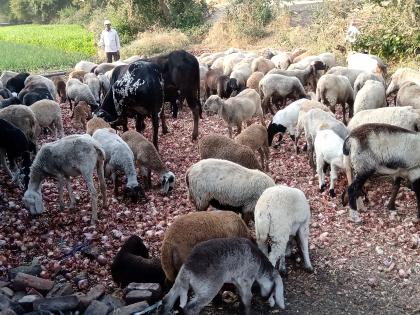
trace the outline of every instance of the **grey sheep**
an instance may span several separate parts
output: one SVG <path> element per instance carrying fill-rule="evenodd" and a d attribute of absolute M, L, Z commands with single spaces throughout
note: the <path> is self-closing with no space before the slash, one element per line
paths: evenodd
<path fill-rule="evenodd" d="M 420 85 L 413 82 L 407 82 L 402 85 L 398 91 L 396 99 L 396 106 L 412 106 L 413 108 L 420 109 Z"/>
<path fill-rule="evenodd" d="M 317 101 L 322 103 L 329 107 L 334 114 L 336 105 L 341 104 L 342 108 L 342 115 L 343 123 L 346 124 L 346 104 L 348 105 L 349 111 L 349 118 L 353 117 L 353 108 L 354 100 L 353 89 L 348 78 L 342 75 L 327 74 L 322 76 L 318 82 L 316 92 Z"/>
<path fill-rule="evenodd" d="M 92 110 L 98 109 L 99 105 L 97 102 L 88 85 L 80 82 L 78 79 L 68 79 L 66 87 L 66 92 L 70 107 L 72 110 L 72 101 L 74 101 L 76 106 L 79 101 L 84 101 L 91 106 Z"/>
<path fill-rule="evenodd" d="M 399 68 L 391 77 L 391 81 L 388 86 L 386 92 L 387 96 L 396 91 L 402 86 L 405 82 L 410 81 L 420 85 L 420 71 L 415 70 L 410 68 Z"/>
<path fill-rule="evenodd" d="M 29 106 L 34 113 L 40 128 L 48 128 L 50 131 L 54 130 L 54 137 L 57 141 L 57 131 L 59 134 L 60 138 L 64 137 L 63 123 L 61 109 L 58 103 L 54 101 L 48 100 L 41 100 L 36 102 Z M 41 131 L 37 130 L 37 137 Z"/>
<path fill-rule="evenodd" d="M 386 98 L 384 85 L 380 82 L 372 80 L 367 80 L 360 91 L 358 92 L 354 101 L 354 113 L 369 109 L 373 109 L 382 107 L 386 106 Z"/>
<path fill-rule="evenodd" d="M 84 75 L 83 82 L 85 84 L 87 84 L 91 91 L 97 104 L 101 103 L 100 102 L 101 84 L 101 83 L 99 79 L 95 74 L 91 73 L 88 73 Z"/>
<path fill-rule="evenodd" d="M 33 86 L 40 83 L 45 85 L 53 98 L 53 100 L 56 100 L 57 96 L 57 91 L 55 85 L 53 81 L 43 76 L 39 75 L 29 75 L 25 80 L 25 87 L 31 85 Z"/>
<path fill-rule="evenodd" d="M 89 72 L 97 66 L 98 65 L 92 62 L 82 60 L 75 65 L 74 70 L 77 71 L 81 70 L 82 71 Z"/>
<path fill-rule="evenodd" d="M 356 95 L 368 80 L 372 80 L 380 82 L 383 84 L 384 88 L 386 88 L 386 84 L 384 78 L 380 75 L 372 73 L 369 73 L 363 72 L 359 74 L 356 79 L 353 86 L 354 93 L 354 97 L 358 96 Z"/>

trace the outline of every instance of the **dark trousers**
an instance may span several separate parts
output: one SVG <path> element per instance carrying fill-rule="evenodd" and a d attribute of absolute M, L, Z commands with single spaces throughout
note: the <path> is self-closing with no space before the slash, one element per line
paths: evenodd
<path fill-rule="evenodd" d="M 112 63 L 112 57 L 114 57 L 114 61 L 118 61 L 120 59 L 120 55 L 119 51 L 115 52 L 106 52 L 107 60 L 108 63 Z"/>

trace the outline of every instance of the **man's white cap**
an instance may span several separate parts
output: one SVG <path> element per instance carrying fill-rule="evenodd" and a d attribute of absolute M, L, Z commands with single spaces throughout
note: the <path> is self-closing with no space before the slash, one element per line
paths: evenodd
<path fill-rule="evenodd" d="M 111 21 L 109 20 L 104 20 L 104 25 L 111 25 Z"/>

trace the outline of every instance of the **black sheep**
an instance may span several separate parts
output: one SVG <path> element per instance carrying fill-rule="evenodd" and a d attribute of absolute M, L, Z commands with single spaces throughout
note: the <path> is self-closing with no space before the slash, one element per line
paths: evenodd
<path fill-rule="evenodd" d="M 26 93 L 24 95 L 22 99 L 22 104 L 29 106 L 36 102 L 40 100 L 46 99 L 53 100 L 53 98 L 50 92 L 47 88 L 37 88 L 30 90 Z"/>
<path fill-rule="evenodd" d="M 6 88 L 1 88 L 0 91 L 0 96 L 4 97 L 3 98 L 3 99 L 7 99 L 13 96 L 11 92 Z"/>
<path fill-rule="evenodd" d="M 21 104 L 21 102 L 17 97 L 13 96 L 12 97 L 5 99 L 1 101 L 0 102 L 0 109 L 5 108 L 11 105 L 20 104 Z"/>
<path fill-rule="evenodd" d="M 160 258 L 149 258 L 149 253 L 141 238 L 135 235 L 134 235 L 127 239 L 115 257 L 111 266 L 111 272 L 114 282 L 121 287 L 126 287 L 130 282 L 145 283 L 158 283 L 164 286 L 165 275 L 161 266 Z"/>
<path fill-rule="evenodd" d="M 3 119 L 0 119 L 0 164 L 4 165 L 9 175 L 16 181 L 18 180 L 18 169 L 16 163 L 16 158 L 22 157 L 22 166 L 24 177 L 24 185 L 26 190 L 29 180 L 29 176 L 31 163 L 30 158 L 30 151 L 35 151 L 34 145 L 28 141 L 25 135 L 21 130 L 11 123 Z M 10 168 L 8 166 L 5 157 L 7 156 L 9 162 Z"/>
<path fill-rule="evenodd" d="M 30 74 L 28 73 L 19 73 L 19 74 L 13 77 L 7 81 L 6 86 L 7 89 L 11 91 L 10 92 L 18 94 L 24 87 L 25 85 L 24 83 L 26 79 Z"/>

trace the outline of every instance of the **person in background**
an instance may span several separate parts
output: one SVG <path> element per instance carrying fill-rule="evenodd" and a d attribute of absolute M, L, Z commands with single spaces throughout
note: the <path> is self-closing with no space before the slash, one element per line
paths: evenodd
<path fill-rule="evenodd" d="M 346 40 L 350 45 L 350 46 L 356 42 L 357 38 L 360 34 L 360 32 L 353 21 L 352 20 L 346 34 Z"/>
<path fill-rule="evenodd" d="M 112 62 L 112 57 L 114 57 L 114 61 L 116 61 L 120 59 L 120 52 L 119 54 L 120 47 L 120 43 L 118 34 L 116 30 L 112 28 L 111 27 L 111 23 L 109 20 L 105 20 L 104 23 L 105 28 L 101 33 L 99 44 L 99 45 L 102 49 L 103 47 L 107 57 L 107 62 L 110 63 Z"/>

